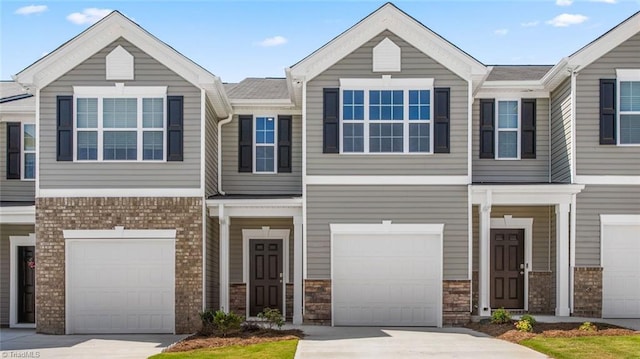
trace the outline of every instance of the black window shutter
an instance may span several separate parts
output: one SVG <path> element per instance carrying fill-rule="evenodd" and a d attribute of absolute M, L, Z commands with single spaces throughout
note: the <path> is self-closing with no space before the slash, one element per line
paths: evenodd
<path fill-rule="evenodd" d="M 239 172 L 253 172 L 253 115 L 239 115 L 239 126 L 238 169 Z"/>
<path fill-rule="evenodd" d="M 536 99 L 522 99 L 521 104 L 521 159 L 536 159 Z"/>
<path fill-rule="evenodd" d="M 167 161 L 183 161 L 183 147 L 184 107 L 184 101 L 183 96 L 167 96 Z"/>
<path fill-rule="evenodd" d="M 7 157 L 6 172 L 6 179 L 20 179 L 21 159 L 21 122 L 9 122 L 6 124 L 7 128 L 7 143 L 6 153 Z"/>
<path fill-rule="evenodd" d="M 616 138 L 616 79 L 600 79 L 600 145 L 614 145 L 617 143 Z"/>
<path fill-rule="evenodd" d="M 434 88 L 434 153 L 450 153 L 450 88 Z"/>
<path fill-rule="evenodd" d="M 339 153 L 340 134 L 339 115 L 340 111 L 339 90 L 338 88 L 325 88 L 323 91 L 323 153 Z"/>
<path fill-rule="evenodd" d="M 57 161 L 73 161 L 73 96 L 57 96 L 57 108 L 56 112 L 57 122 Z"/>
<path fill-rule="evenodd" d="M 480 147 L 479 156 L 481 158 L 494 158 L 494 144 L 495 140 L 494 133 L 495 109 L 495 99 L 480 99 L 480 139 L 479 143 Z"/>
<path fill-rule="evenodd" d="M 281 173 L 292 173 L 292 168 L 291 160 L 292 158 L 292 116 L 278 116 L 278 155 L 278 166 L 277 171 Z"/>

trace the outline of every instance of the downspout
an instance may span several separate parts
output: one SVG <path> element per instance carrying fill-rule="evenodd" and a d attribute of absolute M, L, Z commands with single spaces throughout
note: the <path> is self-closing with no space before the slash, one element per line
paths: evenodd
<path fill-rule="evenodd" d="M 218 193 L 222 195 L 226 194 L 222 189 L 222 126 L 231 122 L 233 118 L 233 113 L 231 110 L 228 117 L 223 120 L 218 122 L 218 130 L 217 137 L 218 135 L 217 148 L 217 175 Z"/>
<path fill-rule="evenodd" d="M 552 158 L 553 154 L 552 150 L 552 144 L 553 140 L 552 135 L 552 106 L 553 102 L 552 100 L 551 91 L 549 94 L 548 117 L 548 132 L 549 142 L 548 149 L 549 153 L 548 166 L 548 183 L 552 183 Z"/>

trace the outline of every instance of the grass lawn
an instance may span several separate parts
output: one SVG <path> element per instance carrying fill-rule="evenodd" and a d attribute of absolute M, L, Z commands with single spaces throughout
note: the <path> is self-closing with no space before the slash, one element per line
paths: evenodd
<path fill-rule="evenodd" d="M 183 352 L 162 353 L 150 357 L 149 359 L 163 359 L 186 358 L 195 359 L 216 357 L 214 358 L 254 359 L 290 359 L 294 358 L 297 346 L 298 339 L 285 340 L 242 346 L 237 345 L 224 347 L 199 349 Z"/>
<path fill-rule="evenodd" d="M 560 337 L 552 338 L 539 337 L 523 340 L 520 344 L 528 347 L 557 359 L 617 359 L 621 359 L 640 358 L 640 335 L 628 335 L 626 336 L 604 336 L 572 337 L 564 338 Z"/>

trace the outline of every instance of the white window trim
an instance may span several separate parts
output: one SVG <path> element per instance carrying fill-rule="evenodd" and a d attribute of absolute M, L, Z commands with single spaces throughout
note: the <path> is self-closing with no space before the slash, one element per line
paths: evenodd
<path fill-rule="evenodd" d="M 384 75 L 380 78 L 340 78 L 340 104 L 339 108 L 340 128 L 339 144 L 340 148 L 340 154 L 345 155 L 392 155 L 396 156 L 401 155 L 432 155 L 434 148 L 434 78 L 393 78 L 389 75 Z M 399 90 L 403 91 L 403 120 L 381 120 L 369 121 L 369 90 L 379 91 L 388 91 Z M 388 124 L 403 124 L 403 152 L 370 152 L 370 146 L 369 125 L 373 123 Z M 409 90 L 430 90 L 430 119 L 410 121 L 409 118 Z M 355 121 L 343 121 L 343 108 L 344 104 L 343 93 L 345 91 L 364 91 L 364 97 L 363 103 L 364 111 L 364 117 L 363 121 L 353 120 Z M 429 123 L 430 135 L 429 152 L 409 152 L 409 128 L 411 123 Z M 344 152 L 343 142 L 344 142 L 344 123 L 362 123 L 363 127 L 363 132 L 364 152 Z"/>
<path fill-rule="evenodd" d="M 253 115 L 252 138 L 252 155 L 253 159 L 252 168 L 254 174 L 277 174 L 278 144 L 278 116 L 273 114 L 266 115 Z M 273 171 L 257 171 L 256 164 L 257 158 L 256 154 L 258 145 L 256 141 L 257 121 L 258 118 L 273 118 L 274 122 L 274 141 L 273 145 L 274 151 L 274 156 Z M 268 147 L 272 145 L 266 144 L 260 144 L 260 146 L 264 147 Z"/>
<path fill-rule="evenodd" d="M 521 98 L 497 98 L 495 101 L 495 140 L 495 154 L 494 159 L 499 160 L 521 160 Z M 507 129 L 501 130 L 499 124 L 499 102 L 513 102 L 514 100 L 517 104 L 517 128 L 516 132 L 517 140 L 516 157 L 499 157 L 499 134 L 502 130 L 502 132 L 514 132 L 514 129 Z"/>
<path fill-rule="evenodd" d="M 25 125 L 34 125 L 34 130 L 38 131 L 34 122 L 21 122 L 21 131 L 20 138 L 21 136 L 20 152 L 21 150 L 20 157 L 21 164 L 20 173 L 20 179 L 23 181 L 34 181 L 37 175 L 35 172 L 37 169 L 37 165 L 34 171 L 34 178 L 25 178 L 25 164 L 26 166 L 25 154 L 34 154 L 37 158 L 37 151 L 34 147 L 34 150 L 28 151 L 25 150 L 25 128 L 24 130 Z M 37 132 L 35 134 L 37 143 Z"/>
<path fill-rule="evenodd" d="M 622 82 L 640 82 L 640 69 L 616 69 L 616 104 L 617 108 L 616 115 L 616 142 L 617 146 L 628 147 L 640 147 L 640 143 L 628 144 L 624 144 L 620 143 L 621 136 L 620 135 L 621 126 L 620 125 L 620 118 L 622 114 L 626 115 L 640 115 L 640 111 L 626 111 L 622 113 L 621 108 L 621 104 L 620 97 L 621 99 L 620 84 Z"/>
<path fill-rule="evenodd" d="M 167 86 L 124 86 L 124 83 L 116 83 L 115 86 L 74 86 L 73 105 L 73 156 L 74 162 L 85 163 L 157 163 L 166 162 L 167 156 L 166 139 L 167 112 L 166 108 L 167 100 Z M 143 134 L 145 130 L 143 126 L 142 111 L 143 111 L 142 102 L 144 98 L 163 98 L 163 123 L 162 128 L 148 129 L 145 131 L 162 131 L 163 135 L 163 158 L 160 160 L 143 160 Z M 79 160 L 77 156 L 78 145 L 77 136 L 79 130 L 77 126 L 77 100 L 80 98 L 97 98 L 97 111 L 98 119 L 97 128 L 84 128 L 79 131 L 93 132 L 97 132 L 97 160 Z M 109 128 L 105 129 L 103 126 L 103 98 L 137 98 L 137 126 L 134 128 Z M 117 132 L 122 131 L 136 131 L 137 151 L 136 160 L 103 160 L 103 154 L 104 150 L 103 145 L 103 137 L 105 130 Z"/>
<path fill-rule="evenodd" d="M 9 316 L 10 320 L 9 324 L 10 328 L 34 328 L 36 327 L 35 323 L 18 323 L 18 317 L 17 313 L 18 307 L 18 295 L 17 291 L 18 287 L 18 272 L 17 268 L 18 260 L 18 247 L 23 246 L 36 246 L 35 234 L 31 233 L 27 236 L 9 236 L 10 244 L 10 261 L 9 259 L 10 267 L 10 291 L 9 289 L 10 298 L 9 302 L 10 310 Z M 36 260 L 36 266 L 37 264 L 37 258 Z"/>

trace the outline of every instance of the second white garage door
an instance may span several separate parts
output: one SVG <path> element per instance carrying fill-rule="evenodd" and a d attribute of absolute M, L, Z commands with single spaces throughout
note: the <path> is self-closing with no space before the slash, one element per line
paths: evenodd
<path fill-rule="evenodd" d="M 603 304 L 602 315 L 606 318 L 640 318 L 640 216 L 603 216 L 602 237 L 603 290 Z M 625 220 L 616 223 L 616 219 L 625 219 L 630 219 L 629 224 L 624 224 Z M 612 224 L 606 224 L 607 219 L 613 220 Z"/>
<path fill-rule="evenodd" d="M 440 235 L 390 234 L 335 234 L 332 241 L 332 277 L 333 319 L 334 325 L 375 326 L 441 326 L 442 280 L 442 248 Z"/>
<path fill-rule="evenodd" d="M 175 264 L 174 239 L 131 239 L 85 240 L 79 239 L 67 242 L 67 333 L 173 333 L 175 320 L 174 303 L 174 270 Z"/>

